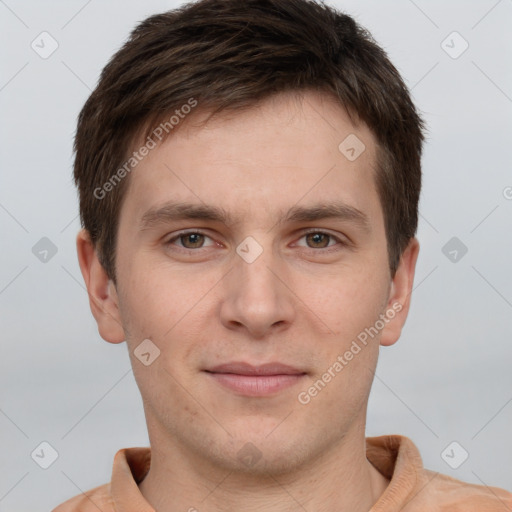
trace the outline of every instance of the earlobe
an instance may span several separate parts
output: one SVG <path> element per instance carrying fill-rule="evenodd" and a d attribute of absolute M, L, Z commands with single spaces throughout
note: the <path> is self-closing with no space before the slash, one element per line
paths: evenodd
<path fill-rule="evenodd" d="M 98 325 L 98 330 L 102 338 L 111 343 L 119 343 L 125 340 L 124 330 L 123 329 L 119 312 L 118 299 L 115 286 L 109 278 L 98 258 L 96 250 L 90 239 L 88 232 L 83 228 L 78 234 L 76 239 L 78 260 L 88 293 L 90 306 L 93 315 Z"/>
<path fill-rule="evenodd" d="M 416 264 L 419 252 L 419 243 L 416 238 L 412 238 L 406 248 L 403 252 L 396 272 L 391 283 L 389 299 L 386 308 L 386 315 L 388 322 L 381 335 L 380 344 L 384 346 L 388 346 L 394 344 L 399 338 L 407 317 L 410 305 L 413 284 Z"/>

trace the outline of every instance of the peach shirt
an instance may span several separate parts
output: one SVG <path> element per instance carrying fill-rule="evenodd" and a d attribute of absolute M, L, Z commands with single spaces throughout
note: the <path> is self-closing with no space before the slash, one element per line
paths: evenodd
<path fill-rule="evenodd" d="M 408 437 L 396 435 L 366 438 L 367 458 L 390 482 L 387 488 L 369 512 L 512 512 L 512 493 L 498 488 L 466 483 L 439 473 L 424 469 L 421 457 L 417 448 Z M 151 456 L 150 448 L 139 448 L 120 449 L 115 455 L 111 482 L 93 489 L 67 501 L 56 508 L 51 512 L 141 512 L 155 512 L 139 491 L 138 484 L 143 480 L 149 469 Z"/>

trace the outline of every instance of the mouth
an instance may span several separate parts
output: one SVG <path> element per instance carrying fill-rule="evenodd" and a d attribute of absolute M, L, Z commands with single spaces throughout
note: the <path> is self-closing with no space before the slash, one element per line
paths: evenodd
<path fill-rule="evenodd" d="M 286 365 L 279 363 L 269 363 L 257 366 L 242 362 L 234 362 L 220 365 L 203 371 L 218 384 L 242 396 L 253 396 L 251 397 L 274 395 L 278 392 L 297 384 L 308 374 L 305 371 Z"/>

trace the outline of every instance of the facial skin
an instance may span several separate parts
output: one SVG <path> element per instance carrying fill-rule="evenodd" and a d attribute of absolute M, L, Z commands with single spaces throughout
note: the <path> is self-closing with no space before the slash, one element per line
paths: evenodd
<path fill-rule="evenodd" d="M 127 195 L 121 209 L 116 258 L 117 288 L 107 277 L 84 230 L 76 240 L 80 263 L 101 337 L 112 343 L 127 341 L 134 374 L 142 395 L 152 450 L 152 466 L 140 489 L 148 501 L 159 510 L 187 510 L 195 505 L 200 511 L 235 510 L 298 510 L 300 502 L 307 510 L 368 510 L 385 488 L 387 481 L 366 459 L 364 441 L 367 402 L 380 345 L 391 345 L 398 339 L 408 311 L 418 247 L 414 238 L 406 249 L 394 278 L 390 275 L 383 215 L 375 184 L 376 142 L 366 125 L 353 126 L 344 110 L 322 94 L 306 91 L 302 99 L 293 94 L 280 94 L 245 112 L 221 113 L 199 127 L 202 113 L 193 113 L 163 144 L 152 150 L 131 174 Z M 292 378 L 289 387 L 257 397 L 227 388 L 207 370 L 229 362 L 245 362 L 254 366 L 278 362 L 295 368 L 304 375 Z M 396 304 L 402 307 L 368 343 L 305 405 L 298 400 L 350 347 L 355 338 Z M 144 226 L 144 216 L 170 202 L 222 208 L 236 223 L 198 218 L 177 220 L 154 217 Z M 292 222 L 282 220 L 290 208 L 341 203 L 360 212 L 366 219 L 366 224 L 351 216 Z M 355 161 L 349 161 L 337 147 L 350 134 L 355 134 L 367 147 Z M 134 350 L 147 338 L 162 352 L 148 367 L 134 356 Z M 263 251 L 249 264 L 235 250 L 250 235 Z M 248 452 L 261 457 L 252 463 L 240 455 Z M 182 230 L 189 230 L 189 237 L 177 237 Z M 317 236 L 304 232 L 313 228 Z"/>

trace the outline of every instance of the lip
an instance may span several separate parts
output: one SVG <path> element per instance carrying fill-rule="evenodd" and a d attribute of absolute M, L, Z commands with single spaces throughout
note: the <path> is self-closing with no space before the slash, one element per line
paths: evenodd
<path fill-rule="evenodd" d="M 219 365 L 205 371 L 213 373 L 235 374 L 239 375 L 254 376 L 285 375 L 292 375 L 305 374 L 306 372 L 288 365 L 282 364 L 277 362 L 273 362 L 260 365 L 254 365 L 244 362 L 232 362 Z"/>
<path fill-rule="evenodd" d="M 296 384 L 304 378 L 306 372 L 290 366 L 275 362 L 256 366 L 243 362 L 231 362 L 214 367 L 205 371 L 209 376 L 219 384 L 238 394 L 245 396 L 262 396 L 273 395 Z"/>

